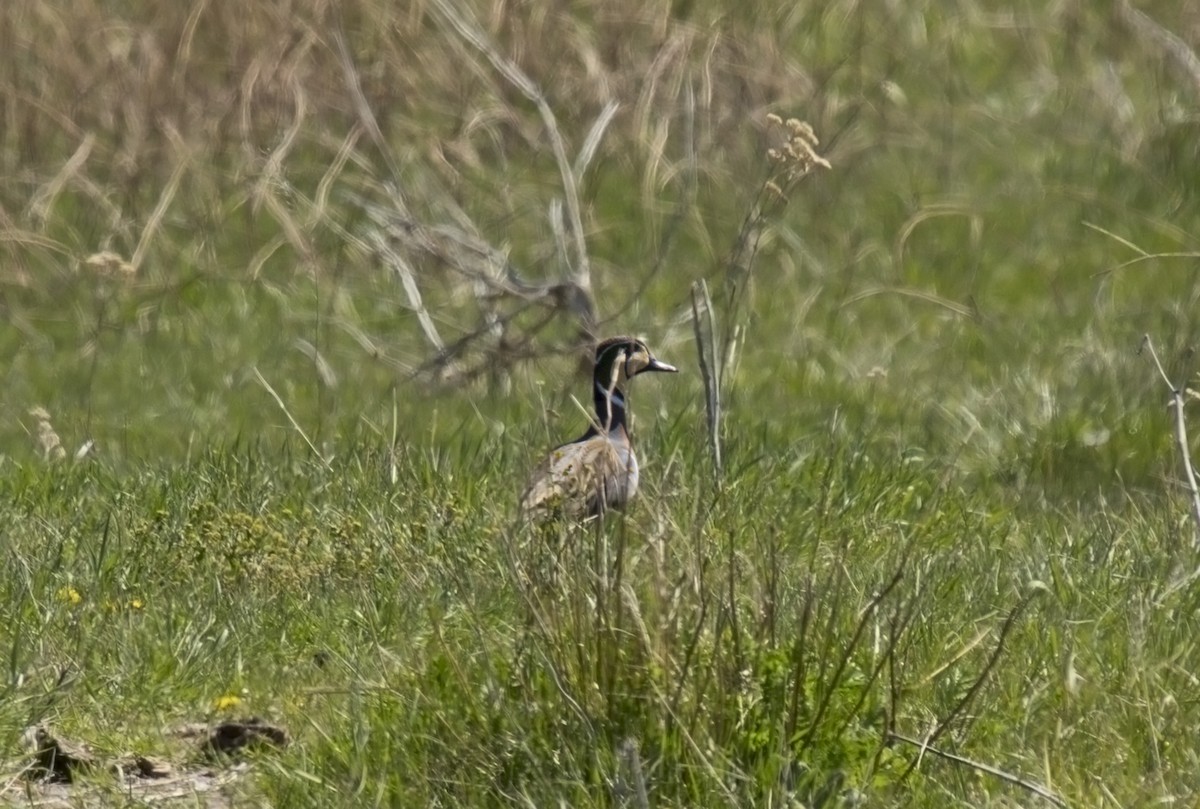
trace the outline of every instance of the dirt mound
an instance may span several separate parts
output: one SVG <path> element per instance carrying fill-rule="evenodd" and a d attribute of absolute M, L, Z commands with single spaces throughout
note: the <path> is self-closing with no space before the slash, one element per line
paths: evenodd
<path fill-rule="evenodd" d="M 119 800 L 145 804 L 166 804 L 186 800 L 192 806 L 231 807 L 238 792 L 237 782 L 249 771 L 249 764 L 236 760 L 248 749 L 283 749 L 291 741 L 285 729 L 255 717 L 212 725 L 194 723 L 170 731 L 168 735 L 199 740 L 178 763 L 135 753 L 107 759 L 97 755 L 87 743 L 62 737 L 43 724 L 29 728 L 23 738 L 30 757 L 24 768 L 0 779 L 0 806 L 67 807 L 110 805 Z"/>

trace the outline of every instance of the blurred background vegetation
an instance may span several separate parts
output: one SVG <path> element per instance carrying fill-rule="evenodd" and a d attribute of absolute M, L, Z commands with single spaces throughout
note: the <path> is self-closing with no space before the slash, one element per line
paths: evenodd
<path fill-rule="evenodd" d="M 971 468 L 1081 487 L 1151 485 L 1167 446 L 1161 390 L 1137 349 L 1143 332 L 1153 336 L 1173 369 L 1196 338 L 1200 87 L 1167 46 L 1137 27 L 1141 12 L 1109 3 L 826 3 L 748 4 L 698 3 L 477 3 L 467 15 L 543 92 L 573 159 L 607 104 L 619 104 L 579 188 L 598 334 L 634 330 L 686 365 L 691 348 L 689 285 L 701 277 L 720 293 L 740 229 L 765 180 L 768 112 L 811 122 L 832 165 L 794 191 L 784 214 L 767 221 L 753 266 L 733 406 L 747 422 L 787 429 L 826 421 L 832 403 L 870 419 L 901 443 L 957 455 Z M 275 390 L 299 425 L 322 442 L 389 420 L 394 402 L 407 429 L 421 430 L 429 410 L 510 390 L 515 371 L 520 407 L 491 400 L 484 410 L 504 420 L 530 416 L 527 359 L 579 346 L 580 327 L 560 298 L 487 291 L 438 252 L 413 248 L 400 225 L 381 225 L 370 214 L 389 207 L 429 226 L 457 228 L 498 252 L 526 284 L 552 284 L 570 274 L 554 223 L 563 188 L 539 111 L 435 10 L 418 3 L 13 3 L 0 12 L 1 129 L 0 352 L 5 356 L 0 447 L 16 460 L 38 453 L 32 406 L 47 409 L 70 452 L 93 440 L 94 452 L 115 458 L 178 455 L 190 446 L 241 438 L 274 445 L 293 429 L 266 387 Z M 1200 12 L 1166 1 L 1141 6 L 1162 28 L 1194 43 Z M 401 252 L 444 352 L 435 348 L 386 249 Z M 458 375 L 432 374 L 452 354 Z"/>

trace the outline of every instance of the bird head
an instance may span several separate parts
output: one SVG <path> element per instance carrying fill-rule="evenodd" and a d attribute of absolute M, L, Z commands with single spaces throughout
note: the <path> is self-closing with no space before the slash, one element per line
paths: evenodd
<path fill-rule="evenodd" d="M 598 382 L 607 388 L 612 387 L 621 388 L 631 378 L 644 372 L 677 372 L 677 368 L 654 357 L 647 346 L 642 340 L 631 337 L 615 337 L 604 340 L 597 345 L 595 359 L 595 376 Z"/>

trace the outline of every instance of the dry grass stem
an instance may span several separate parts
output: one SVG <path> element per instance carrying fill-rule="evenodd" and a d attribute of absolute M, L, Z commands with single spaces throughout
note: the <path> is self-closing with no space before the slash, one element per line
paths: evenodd
<path fill-rule="evenodd" d="M 140 269 L 149 248 L 150 244 L 158 230 L 178 190 L 189 162 L 186 155 L 181 152 L 169 178 L 159 197 L 158 201 L 145 224 L 136 247 L 129 261 L 131 275 L 136 275 Z"/>
<path fill-rule="evenodd" d="M 620 107 L 616 101 L 610 101 L 605 106 L 592 125 L 576 158 L 573 170 L 576 177 L 581 178 L 586 175 L 588 169 L 597 152 L 605 133 Z"/>
<path fill-rule="evenodd" d="M 1200 98 L 1200 57 L 1179 36 L 1165 28 L 1145 13 L 1133 7 L 1128 0 L 1118 0 L 1116 7 L 1118 17 L 1139 39 L 1165 54 L 1169 61 L 1192 82 L 1194 94 Z"/>
<path fill-rule="evenodd" d="M 297 432 L 313 454 L 324 465 L 329 468 L 329 461 L 317 449 L 304 430 L 292 415 L 281 397 L 256 367 L 253 371 L 256 379 L 275 401 L 293 428 Z"/>
<path fill-rule="evenodd" d="M 1148 352 L 1162 379 L 1170 391 L 1171 398 L 1169 404 L 1173 411 L 1175 441 L 1181 456 L 1188 493 L 1190 497 L 1190 507 L 1196 531 L 1195 542 L 1200 546 L 1200 486 L 1197 481 L 1197 474 L 1191 460 L 1189 439 L 1187 431 L 1184 411 L 1185 405 L 1185 397 L 1184 388 L 1174 385 L 1167 374 L 1156 352 L 1149 334 L 1144 334 L 1141 345 Z"/>
<path fill-rule="evenodd" d="M 723 468 L 721 444 L 721 370 L 716 356 L 717 334 L 714 311 L 706 282 L 702 279 L 692 285 L 691 298 L 693 329 L 696 343 L 699 366 L 705 391 L 705 401 L 709 442 L 718 476 L 722 473 Z M 701 306 L 704 314 L 702 323 Z"/>
<path fill-rule="evenodd" d="M 618 747 L 618 757 L 621 765 L 614 791 L 620 805 L 636 807 L 638 809 L 649 809 L 650 805 L 639 747 L 636 740 L 632 738 L 625 738 Z"/>
<path fill-rule="evenodd" d="M 938 724 L 927 738 L 928 745 L 936 742 L 951 726 L 953 722 L 974 700 L 996 666 L 1004 650 L 1009 635 L 1016 625 L 1017 621 L 1035 597 L 1042 592 L 1043 588 L 1034 586 L 1030 588 L 1018 604 L 1011 609 L 1000 629 L 996 644 L 984 666 L 968 689 L 946 715 L 939 720 Z M 909 772 L 919 763 L 915 760 L 909 768 Z"/>
<path fill-rule="evenodd" d="M 370 236 L 379 255 L 383 256 L 397 275 L 408 298 L 410 307 L 416 313 L 423 332 L 428 340 L 440 355 L 445 349 L 445 345 L 424 302 L 416 282 L 413 268 L 401 254 L 391 248 L 382 234 L 378 231 L 373 231 Z"/>
<path fill-rule="evenodd" d="M 1026 778 L 1009 773 L 991 765 L 954 754 L 932 746 L 928 743 L 893 731 L 888 733 L 888 739 L 905 743 L 917 747 L 923 753 L 928 752 L 947 760 L 967 766 L 978 771 L 997 777 L 1006 782 L 1022 788 L 1048 801 L 1061 809 L 1069 809 L 1066 801 L 1043 785 Z"/>
<path fill-rule="evenodd" d="M 51 180 L 36 193 L 30 203 L 30 216 L 44 223 L 56 199 L 68 182 L 77 175 L 86 163 L 96 142 L 95 134 L 88 133 L 62 168 Z"/>

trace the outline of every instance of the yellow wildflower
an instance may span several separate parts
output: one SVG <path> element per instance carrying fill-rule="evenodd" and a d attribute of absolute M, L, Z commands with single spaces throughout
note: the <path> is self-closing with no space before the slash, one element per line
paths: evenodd
<path fill-rule="evenodd" d="M 230 710 L 239 706 L 242 702 L 242 698 L 234 694 L 227 694 L 217 698 L 213 704 L 215 710 L 220 711 Z"/>
<path fill-rule="evenodd" d="M 73 606 L 80 604 L 83 599 L 82 594 L 76 589 L 70 586 L 66 586 L 59 589 L 56 595 L 59 600 L 64 602 Z"/>

